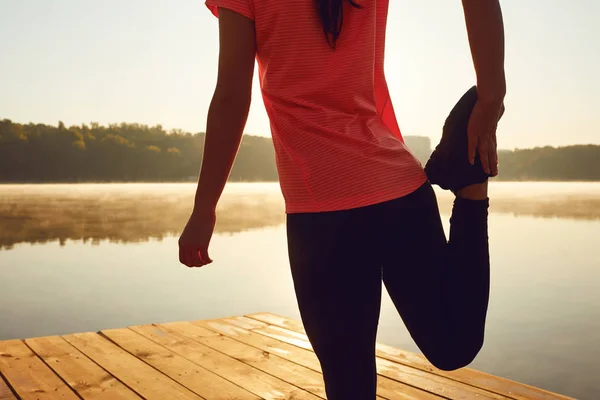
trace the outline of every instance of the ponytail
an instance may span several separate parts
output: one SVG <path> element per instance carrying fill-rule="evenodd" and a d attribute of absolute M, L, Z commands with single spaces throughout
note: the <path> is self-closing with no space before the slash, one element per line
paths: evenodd
<path fill-rule="evenodd" d="M 330 46 L 335 49 L 337 41 L 340 35 L 343 23 L 344 11 L 344 6 L 347 1 L 355 8 L 363 8 L 353 0 L 314 0 L 319 17 L 323 26 L 323 30 L 327 41 Z"/>

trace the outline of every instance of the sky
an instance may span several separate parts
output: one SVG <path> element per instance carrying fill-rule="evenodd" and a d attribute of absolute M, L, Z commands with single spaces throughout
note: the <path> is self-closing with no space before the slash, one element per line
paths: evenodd
<path fill-rule="evenodd" d="M 199 0 L 0 0 L 0 119 L 8 118 L 16 122 L 77 125 L 94 121 L 102 124 L 133 122 L 199 133 L 205 130 L 207 112 L 216 81 L 218 48 L 218 21 Z M 505 116 L 498 129 L 498 147 L 507 149 L 592 143 L 600 144 L 600 78 L 600 0 L 501 0 L 505 19 L 507 91 Z M 460 0 L 390 0 L 385 69 L 391 95 L 403 134 L 429 136 L 435 143 L 439 140 L 444 119 L 455 102 L 475 81 Z M 245 133 L 270 137 L 269 124 L 255 76 L 251 110 Z"/>

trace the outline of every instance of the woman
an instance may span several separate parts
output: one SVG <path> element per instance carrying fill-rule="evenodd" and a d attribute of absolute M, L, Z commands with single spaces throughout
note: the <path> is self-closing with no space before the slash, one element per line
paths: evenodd
<path fill-rule="evenodd" d="M 462 0 L 478 84 L 467 92 L 449 115 L 442 138 L 425 170 L 404 144 L 392 106 L 384 74 L 385 33 L 389 0 L 301 0 L 294 2 L 275 0 L 207 0 L 207 7 L 219 17 L 220 47 L 218 80 L 208 116 L 205 150 L 193 212 L 179 241 L 181 263 L 196 268 L 212 262 L 207 251 L 215 223 L 215 209 L 233 163 L 249 111 L 254 63 L 257 58 L 263 99 L 270 119 L 281 187 L 286 204 L 289 257 L 298 304 L 305 330 L 321 363 L 328 400 L 375 399 L 376 387 L 375 343 L 383 281 L 409 332 L 426 357 L 437 367 L 449 371 L 470 364 L 482 346 L 489 291 L 488 214 L 487 177 L 497 175 L 496 126 L 502 112 L 505 92 L 503 26 L 498 0 Z M 446 242 L 432 183 L 453 191 L 456 195 L 451 221 L 450 242 Z"/>

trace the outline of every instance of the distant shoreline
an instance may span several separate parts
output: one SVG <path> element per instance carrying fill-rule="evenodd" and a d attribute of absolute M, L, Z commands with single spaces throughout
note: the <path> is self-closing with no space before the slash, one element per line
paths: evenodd
<path fill-rule="evenodd" d="M 177 130 L 165 131 L 160 125 L 152 126 L 137 124 L 113 124 L 106 126 L 95 124 L 67 127 L 61 122 L 56 126 L 40 124 L 21 124 L 5 119 L 0 121 L 0 183 L 20 183 L 25 184 L 48 183 L 156 183 L 195 182 L 203 159 L 205 133 L 192 134 Z M 498 150 L 500 174 L 495 180 L 506 182 L 600 182 L 600 146 L 591 144 L 560 147 L 547 146 L 529 149 Z M 230 175 L 230 182 L 278 182 L 278 175 L 272 138 L 244 135 Z M 421 136 L 404 136 L 405 144 L 424 166 L 432 151 L 431 139 Z"/>

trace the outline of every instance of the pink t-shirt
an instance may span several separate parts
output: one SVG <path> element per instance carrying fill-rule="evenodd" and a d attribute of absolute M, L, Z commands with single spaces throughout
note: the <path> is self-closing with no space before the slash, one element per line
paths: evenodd
<path fill-rule="evenodd" d="M 253 20 L 255 24 L 260 84 L 264 102 L 270 121 L 281 188 L 285 199 L 287 213 L 320 212 L 355 208 L 383 202 L 407 195 L 423 184 L 427 179 L 422 166 L 405 145 L 395 116 L 384 73 L 385 34 L 389 0 L 359 0 L 364 9 L 356 9 L 347 4 L 341 35 L 334 51 L 327 43 L 312 0 L 287 1 L 275 0 L 207 0 L 206 5 L 218 17 L 218 7 L 227 8 Z"/>

